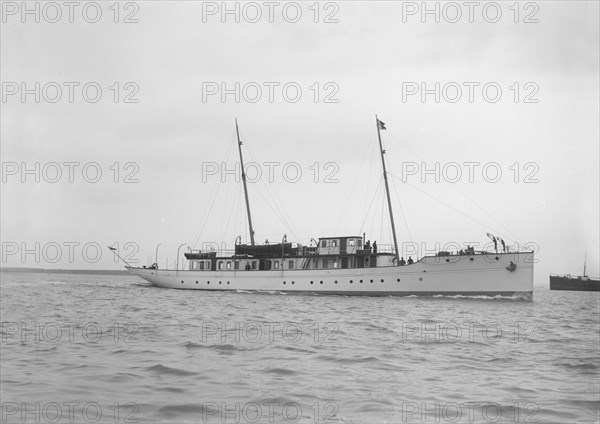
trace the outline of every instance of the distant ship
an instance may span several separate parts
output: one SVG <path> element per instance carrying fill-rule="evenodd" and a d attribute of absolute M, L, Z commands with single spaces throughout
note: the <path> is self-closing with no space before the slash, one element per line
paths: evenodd
<path fill-rule="evenodd" d="M 387 176 L 380 130 L 385 130 L 385 124 L 375 116 L 394 247 L 386 249 L 372 245 L 361 235 L 322 237 L 308 246 L 288 242 L 285 235 L 280 243 L 258 245 L 255 240 L 238 125 L 235 121 L 239 155 L 249 229 L 250 244 L 236 242 L 234 251 L 225 252 L 195 250 L 185 254 L 190 269 L 160 269 L 156 263 L 149 267 L 133 267 L 126 263 L 127 270 L 159 287 L 167 288 L 223 291 L 382 296 L 434 295 L 505 296 L 531 300 L 533 295 L 533 273 L 534 253 L 529 251 L 511 251 L 506 247 L 499 251 L 476 251 L 471 247 L 459 252 L 440 252 L 435 255 L 424 256 L 416 261 L 400 259 Z"/>
<path fill-rule="evenodd" d="M 590 278 L 586 273 L 586 265 L 587 253 L 584 261 L 583 276 L 572 276 L 567 274 L 566 276 L 550 275 L 550 290 L 584 291 L 600 291 L 600 279 L 596 278 Z"/>

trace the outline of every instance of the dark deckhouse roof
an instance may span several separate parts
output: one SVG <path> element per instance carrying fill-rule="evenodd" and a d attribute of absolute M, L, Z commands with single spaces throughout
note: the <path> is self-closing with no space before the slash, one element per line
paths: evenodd
<path fill-rule="evenodd" d="M 361 236 L 356 235 L 352 236 L 343 236 L 325 237 L 319 237 L 319 240 L 330 239 L 345 239 L 354 238 L 358 238 L 362 239 L 363 237 Z"/>

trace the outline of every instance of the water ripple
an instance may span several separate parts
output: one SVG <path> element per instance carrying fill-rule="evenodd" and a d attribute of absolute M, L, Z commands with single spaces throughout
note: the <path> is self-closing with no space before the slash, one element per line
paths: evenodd
<path fill-rule="evenodd" d="M 537 291 L 533 302 L 519 302 L 511 298 L 418 297 L 284 296 L 274 293 L 222 293 L 156 289 L 133 277 L 24 274 L 4 274 L 0 283 L 2 326 L 0 330 L 1 381 L 0 394 L 4 403 L 21 405 L 78 403 L 77 414 L 89 401 L 98 405 L 104 414 L 98 422 L 115 422 L 114 413 L 144 422 L 176 423 L 193 422 L 223 422 L 223 417 L 235 418 L 237 408 L 241 423 L 253 422 L 251 413 L 261 412 L 262 422 L 325 422 L 325 418 L 335 418 L 340 423 L 373 423 L 426 422 L 427 417 L 444 422 L 456 408 L 463 414 L 462 422 L 505 422 L 599 422 L 600 416 L 599 294 Z"/>

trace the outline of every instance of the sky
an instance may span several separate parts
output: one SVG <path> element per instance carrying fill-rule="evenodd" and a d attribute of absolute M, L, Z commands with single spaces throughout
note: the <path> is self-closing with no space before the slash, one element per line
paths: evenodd
<path fill-rule="evenodd" d="M 597 1 L 475 2 L 471 9 L 462 2 L 400 2 L 248 2 L 140 1 L 136 2 L 78 2 L 71 8 L 63 3 L 22 2 L 3 2 L 0 35 L 1 124 L 0 135 L 2 164 L 1 213 L 2 266 L 73 269 L 123 269 L 106 246 L 114 246 L 132 264 L 145 265 L 156 261 L 171 268 L 184 266 L 183 251 L 215 245 L 232 248 L 237 237 L 250 242 L 238 163 L 235 123 L 237 117 L 248 176 L 249 200 L 257 242 L 289 240 L 306 245 L 322 236 L 361 235 L 385 248 L 393 243 L 383 188 L 375 115 L 387 126 L 381 133 L 400 250 L 418 257 L 454 246 L 489 245 L 488 232 L 504 239 L 509 246 L 536 250 L 535 285 L 548 285 L 548 274 L 581 274 L 586 251 L 588 275 L 600 276 L 599 171 L 599 5 Z"/>

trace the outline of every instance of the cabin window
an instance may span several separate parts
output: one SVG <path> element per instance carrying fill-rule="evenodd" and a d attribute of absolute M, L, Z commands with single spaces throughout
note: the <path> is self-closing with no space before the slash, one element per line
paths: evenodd
<path fill-rule="evenodd" d="M 231 270 L 231 261 L 227 261 L 226 265 L 226 269 L 229 270 Z"/>
<path fill-rule="evenodd" d="M 279 261 L 274 261 L 274 267 L 275 269 L 279 269 Z"/>
<path fill-rule="evenodd" d="M 331 246 L 333 247 L 337 247 L 337 240 L 332 240 L 331 242 Z"/>
<path fill-rule="evenodd" d="M 321 244 L 323 248 L 324 247 L 327 247 L 327 240 L 323 240 Z"/>
<path fill-rule="evenodd" d="M 329 266 L 329 260 L 327 259 L 323 259 L 323 268 L 328 268 Z"/>
<path fill-rule="evenodd" d="M 316 268 L 318 267 L 318 260 L 319 259 L 315 258 L 313 260 L 313 267 Z"/>
<path fill-rule="evenodd" d="M 333 268 L 338 268 L 338 262 L 336 258 L 333 262 Z"/>
<path fill-rule="evenodd" d="M 235 270 L 239 270 L 239 261 L 235 261 L 234 264 L 234 268 Z"/>
<path fill-rule="evenodd" d="M 218 263 L 218 269 L 221 270 L 223 269 L 223 263 L 224 262 L 220 261 Z"/>
<path fill-rule="evenodd" d="M 293 269 L 294 267 L 294 262 L 295 261 L 291 260 L 289 262 L 288 268 L 289 266 L 289 269 Z"/>
<path fill-rule="evenodd" d="M 349 242 L 349 246 L 353 246 L 355 245 L 355 241 L 354 239 L 350 239 Z"/>
<path fill-rule="evenodd" d="M 252 261 L 252 270 L 256 270 L 256 261 Z"/>
<path fill-rule="evenodd" d="M 362 247 L 362 239 L 358 239 L 357 242 L 358 242 L 357 246 L 360 247 Z"/>
<path fill-rule="evenodd" d="M 199 264 L 199 269 L 202 270 L 204 270 L 204 261 L 199 261 L 198 266 Z"/>

